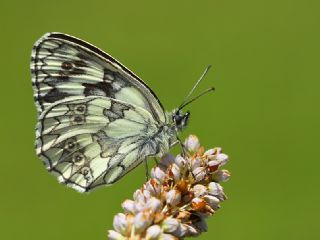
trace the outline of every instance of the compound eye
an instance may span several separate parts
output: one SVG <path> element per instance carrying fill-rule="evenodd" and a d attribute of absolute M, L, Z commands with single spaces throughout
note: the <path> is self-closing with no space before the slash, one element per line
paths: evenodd
<path fill-rule="evenodd" d="M 180 115 L 176 115 L 175 120 L 176 124 L 179 125 L 180 125 L 182 121 L 182 117 Z"/>

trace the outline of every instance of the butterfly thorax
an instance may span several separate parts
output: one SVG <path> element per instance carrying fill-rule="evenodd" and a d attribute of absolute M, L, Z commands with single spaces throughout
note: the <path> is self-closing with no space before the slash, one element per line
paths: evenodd
<path fill-rule="evenodd" d="M 164 155 L 169 152 L 169 150 L 172 145 L 177 139 L 177 134 L 175 130 L 172 126 L 173 125 L 165 124 L 159 128 L 158 132 L 153 135 L 153 136 L 149 138 L 149 140 L 146 145 L 145 148 L 153 149 L 153 151 L 148 151 L 154 153 L 148 156 L 151 156 L 161 157 Z"/>

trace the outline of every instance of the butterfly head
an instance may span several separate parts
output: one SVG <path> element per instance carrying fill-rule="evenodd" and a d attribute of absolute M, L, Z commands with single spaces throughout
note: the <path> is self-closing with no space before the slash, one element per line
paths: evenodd
<path fill-rule="evenodd" d="M 181 109 L 177 109 L 179 110 L 175 110 L 172 115 L 172 120 L 175 125 L 176 129 L 180 131 L 184 130 L 184 129 L 187 125 L 189 120 L 190 114 L 190 112 L 188 111 L 185 113 L 183 113 Z"/>

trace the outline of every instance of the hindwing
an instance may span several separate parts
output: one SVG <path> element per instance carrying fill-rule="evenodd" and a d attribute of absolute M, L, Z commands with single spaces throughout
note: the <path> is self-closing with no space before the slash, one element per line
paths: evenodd
<path fill-rule="evenodd" d="M 169 142 L 159 139 L 158 144 L 155 140 L 159 135 L 159 127 L 149 112 L 142 108 L 122 101 L 104 97 L 88 96 L 90 97 L 70 97 L 59 101 L 47 107 L 45 111 L 40 115 L 37 127 L 37 136 L 36 145 L 37 153 L 44 162 L 48 170 L 57 175 L 59 180 L 80 191 L 88 191 L 98 186 L 111 184 L 116 181 L 129 171 L 139 164 L 148 156 L 155 155 L 159 152 L 159 146 L 165 144 L 164 148 L 169 149 Z"/>

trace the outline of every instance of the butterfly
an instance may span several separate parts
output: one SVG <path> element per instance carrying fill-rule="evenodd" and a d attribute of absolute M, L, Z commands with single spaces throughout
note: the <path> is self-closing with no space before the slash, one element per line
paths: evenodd
<path fill-rule="evenodd" d="M 114 183 L 149 157 L 161 157 L 179 140 L 178 133 L 186 127 L 190 114 L 189 112 L 183 113 L 182 108 L 203 94 L 214 89 L 210 88 L 192 100 L 187 100 L 208 69 L 204 73 L 180 107 L 169 113 L 165 111 L 161 103 L 153 91 L 135 74 L 114 58 L 96 47 L 84 41 L 69 35 L 61 33 L 47 33 L 36 42 L 32 50 L 31 63 L 32 83 L 34 91 L 34 98 L 38 113 L 38 121 L 36 127 L 36 153 L 43 161 L 48 171 L 56 175 L 59 181 L 81 192 L 87 192 L 97 187 Z"/>

